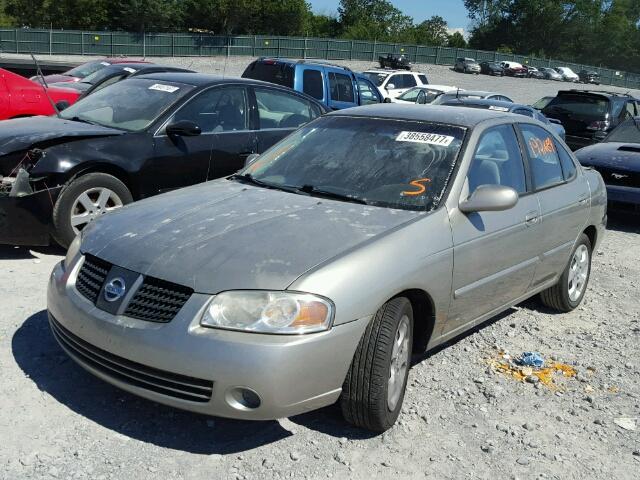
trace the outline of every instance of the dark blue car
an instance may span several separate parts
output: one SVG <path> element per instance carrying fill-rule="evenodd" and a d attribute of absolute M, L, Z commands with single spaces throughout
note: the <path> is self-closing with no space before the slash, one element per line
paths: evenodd
<path fill-rule="evenodd" d="M 444 102 L 440 105 L 457 106 L 485 109 L 519 114 L 534 118 L 549 126 L 561 138 L 565 141 L 565 130 L 560 121 L 548 118 L 543 114 L 532 106 L 503 101 L 488 99 L 477 99 L 462 96 Z"/>
<path fill-rule="evenodd" d="M 576 151 L 575 154 L 582 165 L 591 167 L 599 171 L 606 184 L 610 209 L 633 211 L 640 213 L 640 117 L 634 117 L 626 120 L 613 130 L 602 142 L 588 146 Z"/>

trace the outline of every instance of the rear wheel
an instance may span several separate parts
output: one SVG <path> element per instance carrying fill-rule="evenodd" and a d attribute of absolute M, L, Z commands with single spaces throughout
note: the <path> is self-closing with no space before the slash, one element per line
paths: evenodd
<path fill-rule="evenodd" d="M 402 407 L 410 364 L 413 335 L 413 312 L 409 300 L 404 297 L 397 297 L 388 302 L 380 308 L 368 326 L 357 348 L 344 384 L 340 402 L 343 415 L 348 422 L 362 428 L 380 432 L 389 429 L 396 422 Z"/>
<path fill-rule="evenodd" d="M 559 280 L 555 285 L 540 293 L 541 300 L 546 306 L 562 312 L 568 312 L 576 308 L 581 302 L 585 294 L 590 274 L 592 245 L 587 235 L 582 234 L 572 252 L 569 262 Z"/>
<path fill-rule="evenodd" d="M 79 232 L 95 219 L 104 214 L 119 208 L 133 201 L 132 195 L 124 183 L 115 177 L 102 173 L 90 173 L 70 181 L 62 190 L 57 200 L 53 212 L 54 238 L 62 247 L 67 247 Z"/>

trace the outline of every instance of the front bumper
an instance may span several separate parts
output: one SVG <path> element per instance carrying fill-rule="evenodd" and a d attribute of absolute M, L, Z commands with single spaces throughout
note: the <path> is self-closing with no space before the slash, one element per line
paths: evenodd
<path fill-rule="evenodd" d="M 75 277 L 82 261 L 81 256 L 68 271 L 59 263 L 52 273 L 48 288 L 48 310 L 54 335 L 65 351 L 80 365 L 102 379 L 134 394 L 174 407 L 210 415 L 251 420 L 267 420 L 291 416 L 332 404 L 339 398 L 342 385 L 358 343 L 371 317 L 336 326 L 326 332 L 298 336 L 270 335 L 220 330 L 200 327 L 198 320 L 210 296 L 194 293 L 175 318 L 170 323 L 155 323 L 107 313 L 97 308 L 75 290 Z M 262 403 L 257 409 L 242 408 L 229 396 L 235 387 L 247 388 L 258 394 Z M 194 388 L 205 395 L 196 402 L 183 391 L 191 392 Z"/>
<path fill-rule="evenodd" d="M 14 197 L 0 193 L 0 244 L 23 245 L 32 245 L 36 246 L 49 245 L 50 233 L 52 226 L 52 215 L 53 207 L 62 187 L 58 187 L 42 190 L 22 196 Z"/>

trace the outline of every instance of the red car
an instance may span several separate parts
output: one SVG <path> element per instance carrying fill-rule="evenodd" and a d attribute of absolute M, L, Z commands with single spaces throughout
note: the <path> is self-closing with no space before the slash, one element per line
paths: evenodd
<path fill-rule="evenodd" d="M 129 58 L 107 58 L 88 62 L 87 62 L 61 74 L 56 74 L 46 75 L 44 78 L 47 83 L 73 82 L 77 82 L 105 67 L 115 64 L 124 63 L 149 63 L 143 60 L 133 60 Z M 40 81 L 39 77 L 35 76 L 30 79 L 36 81 Z"/>
<path fill-rule="evenodd" d="M 515 62 L 509 61 L 505 61 L 500 64 L 504 70 L 504 74 L 508 76 L 524 78 L 529 76 L 529 72 L 522 64 Z"/>
<path fill-rule="evenodd" d="M 58 87 L 45 87 L 41 84 L 30 80 L 7 70 L 0 69 L 0 120 L 40 115 L 51 115 L 55 112 L 45 92 L 45 88 L 53 103 L 65 102 L 69 105 L 73 104 L 81 95 L 80 91 Z"/>

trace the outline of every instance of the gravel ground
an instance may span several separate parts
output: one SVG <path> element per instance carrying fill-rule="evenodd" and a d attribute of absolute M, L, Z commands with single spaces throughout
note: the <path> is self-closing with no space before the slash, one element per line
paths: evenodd
<path fill-rule="evenodd" d="M 640 361 L 637 356 L 640 334 L 640 222 L 638 217 L 613 216 L 604 242 L 595 256 L 590 286 L 582 306 L 570 314 L 556 315 L 532 300 L 512 309 L 443 348 L 415 360 L 400 422 L 384 435 L 373 435 L 344 425 L 336 406 L 281 421 L 255 423 L 212 418 L 171 409 L 127 394 L 87 374 L 66 357 L 52 337 L 47 327 L 45 293 L 48 275 L 64 253 L 56 248 L 34 249 L 0 246 L 0 378 L 0 479 L 37 478 L 147 479 L 246 478 L 423 478 L 446 479 L 475 478 L 633 479 L 640 467 Z M 524 351 L 539 351 L 549 360 L 564 362 L 576 369 L 578 376 L 567 378 L 555 374 L 555 388 L 522 382 L 489 367 L 500 351 L 516 355 Z M 526 103 L 557 89 L 558 84 L 539 81 L 464 76 L 440 67 L 428 67 L 432 81 L 474 88 L 497 89 Z M 236 74 L 244 65 L 234 63 L 227 71 Z"/>

